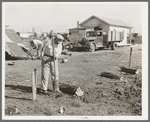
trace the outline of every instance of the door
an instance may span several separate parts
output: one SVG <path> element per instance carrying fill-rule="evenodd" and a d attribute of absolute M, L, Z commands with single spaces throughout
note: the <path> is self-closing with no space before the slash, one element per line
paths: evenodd
<path fill-rule="evenodd" d="M 101 32 L 97 32 L 97 36 L 95 40 L 95 42 L 98 48 L 99 47 L 103 47 L 103 33 Z"/>
<path fill-rule="evenodd" d="M 107 46 L 108 36 L 106 33 L 104 36 L 103 34 L 103 46 Z"/>

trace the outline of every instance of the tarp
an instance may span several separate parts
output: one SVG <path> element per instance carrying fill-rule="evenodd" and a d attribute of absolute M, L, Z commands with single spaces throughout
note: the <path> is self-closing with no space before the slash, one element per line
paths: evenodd
<path fill-rule="evenodd" d="M 16 56 L 21 57 L 27 57 L 26 53 L 23 51 L 21 47 L 20 47 L 15 43 L 7 43 L 8 46 Z"/>
<path fill-rule="evenodd" d="M 8 47 L 7 43 L 5 43 L 5 50 L 9 55 L 14 56 L 15 56 L 12 50 Z"/>
<path fill-rule="evenodd" d="M 5 33 L 5 42 L 14 43 L 16 42 L 13 42 L 12 39 L 11 41 L 9 37 L 8 39 L 8 37 Z"/>
<path fill-rule="evenodd" d="M 5 29 L 5 49 L 6 59 L 11 59 L 11 57 L 20 58 L 27 58 L 28 56 L 22 48 L 22 46 L 25 47 L 22 40 L 16 33 L 13 29 Z"/>
<path fill-rule="evenodd" d="M 23 41 L 22 40 L 16 33 L 13 29 L 5 29 L 5 34 L 7 35 L 9 39 L 16 43 L 22 43 Z"/>

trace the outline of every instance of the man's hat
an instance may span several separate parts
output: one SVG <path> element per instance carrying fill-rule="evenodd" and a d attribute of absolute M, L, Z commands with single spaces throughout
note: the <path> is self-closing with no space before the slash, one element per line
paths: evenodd
<path fill-rule="evenodd" d="M 56 38 L 57 38 L 62 41 L 64 40 L 64 37 L 62 35 L 58 34 L 57 33 Z"/>

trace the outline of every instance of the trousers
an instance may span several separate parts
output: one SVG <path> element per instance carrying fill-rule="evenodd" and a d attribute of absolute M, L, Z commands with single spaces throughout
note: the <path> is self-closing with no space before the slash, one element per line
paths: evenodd
<path fill-rule="evenodd" d="M 54 61 L 51 61 L 47 63 L 43 62 L 49 58 L 50 57 L 44 56 L 42 57 L 41 66 L 41 82 L 43 89 L 43 90 L 47 90 L 48 88 L 49 79 L 50 79 L 53 87 L 54 92 L 55 91 L 59 91 L 59 82 L 58 67 L 58 60 L 56 57 L 55 66 L 54 68 Z M 48 77 L 51 75 L 51 78 Z"/>

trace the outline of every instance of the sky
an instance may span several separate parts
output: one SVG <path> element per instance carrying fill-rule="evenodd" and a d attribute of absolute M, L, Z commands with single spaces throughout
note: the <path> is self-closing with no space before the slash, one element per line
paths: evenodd
<path fill-rule="evenodd" d="M 35 3 L 36 2 L 31 3 L 27 2 L 23 3 L 15 2 L 16 3 L 12 3 L 6 2 L 8 3 L 3 3 L 2 9 L 3 11 L 3 24 L 8 25 L 12 28 L 17 32 L 31 32 L 33 27 L 34 29 L 35 27 L 35 31 L 50 32 L 48 31 L 53 30 L 56 32 L 66 32 L 69 28 L 73 28 L 77 27 L 77 20 L 80 23 L 88 18 L 93 15 L 100 17 L 109 18 L 113 19 L 120 20 L 134 27 L 134 32 L 142 33 L 142 2 L 86 2 L 72 3 L 66 2 L 60 3 L 62 2 L 51 2 L 47 3 L 43 2 Z"/>

